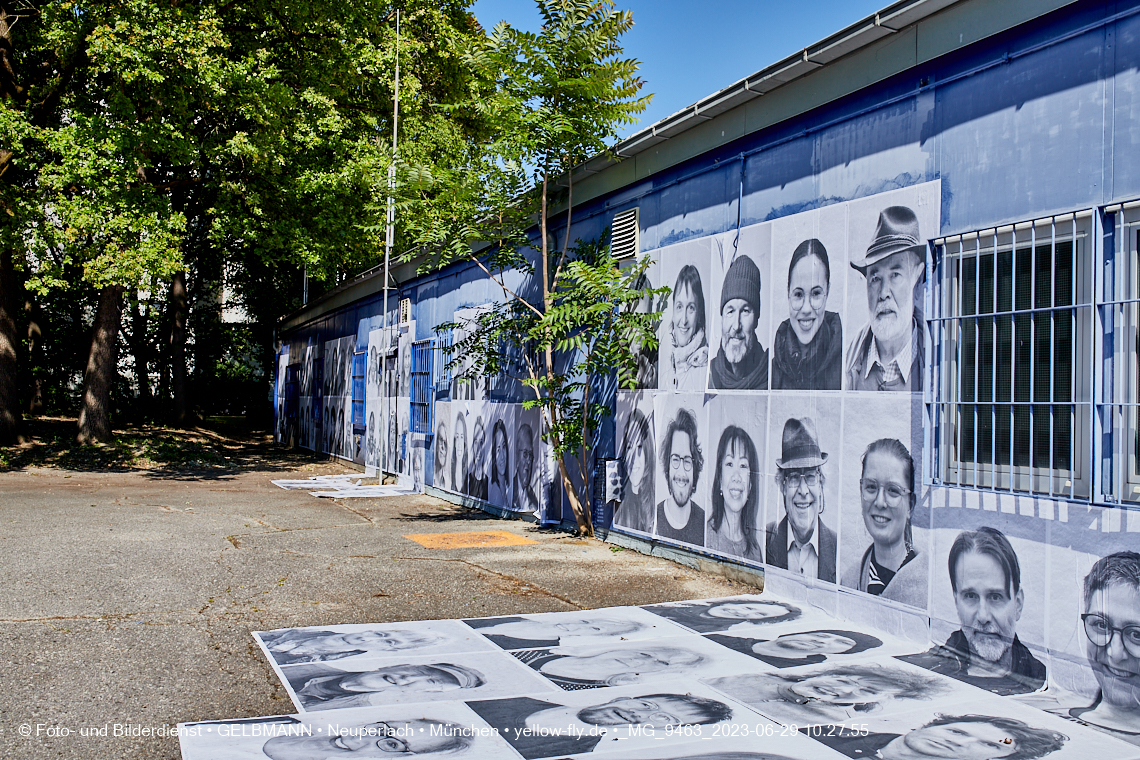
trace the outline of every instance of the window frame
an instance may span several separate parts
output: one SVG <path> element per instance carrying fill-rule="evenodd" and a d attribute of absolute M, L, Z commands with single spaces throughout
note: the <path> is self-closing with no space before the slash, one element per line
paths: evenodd
<path fill-rule="evenodd" d="M 1096 471 L 1099 476 L 1098 501 L 1110 504 L 1140 504 L 1140 344 L 1134 344 L 1140 337 L 1140 199 L 1103 207 L 1098 217 L 1102 254 L 1097 267 L 1095 326 L 1098 353 L 1094 362 L 1094 435 Z M 1121 273 L 1128 282 L 1118 289 L 1118 277 Z"/>
<path fill-rule="evenodd" d="M 434 408 L 436 389 L 433 383 L 434 374 L 435 342 L 431 339 L 412 342 L 412 362 L 410 370 L 410 400 L 411 416 L 410 429 L 412 433 L 430 435 L 434 432 Z"/>
<path fill-rule="evenodd" d="M 1088 209 L 930 240 L 927 255 L 928 278 L 925 295 L 927 340 L 926 429 L 926 481 L 931 484 L 986 491 L 1029 494 L 1088 503 L 1096 492 L 1094 462 L 1094 379 L 1088 367 L 1095 365 L 1096 278 L 1100 251 L 1097 213 Z M 1056 329 L 1059 315 L 1070 325 L 1068 400 L 1057 398 L 1057 344 L 1067 331 Z M 1058 247 L 1071 243 L 1070 299 L 1060 304 L 1057 285 L 1065 270 L 1056 266 Z M 1055 461 L 1058 419 L 1068 409 L 1068 468 Z M 1039 260 L 1048 245 L 1048 304 L 1041 305 Z M 969 261 L 973 261 L 973 309 L 963 307 Z M 1008 308 L 999 308 L 1003 258 L 1006 262 Z M 1030 292 L 1019 292 L 1016 282 L 1029 265 Z M 972 366 L 974 383 L 971 394 L 958 387 Z M 1029 355 L 1029 382 L 1023 386 L 1024 372 L 1017 355 Z M 972 457 L 961 453 L 967 427 L 973 447 Z M 1048 449 L 1048 465 L 1039 462 L 1041 442 Z M 989 270 L 989 304 L 981 303 Z M 973 412 L 973 422 L 961 424 L 959 414 Z M 1048 434 L 1034 428 L 1043 419 L 1048 419 Z M 983 389 L 979 380 L 988 373 L 991 387 Z M 1045 380 L 1035 375 L 1040 364 L 1048 374 Z M 989 443 L 978 445 L 987 428 L 990 434 Z M 1008 409 L 1008 429 L 998 415 Z M 965 349 L 972 346 L 974 357 L 963 358 Z M 1040 353 L 1044 344 L 1049 352 L 1046 360 Z M 1008 359 L 1000 356 L 1006 346 L 1008 340 Z M 1010 386 L 998 388 L 999 377 Z M 1040 397 L 1043 384 L 1049 397 Z M 1017 439 L 1027 435 L 1020 449 Z"/>

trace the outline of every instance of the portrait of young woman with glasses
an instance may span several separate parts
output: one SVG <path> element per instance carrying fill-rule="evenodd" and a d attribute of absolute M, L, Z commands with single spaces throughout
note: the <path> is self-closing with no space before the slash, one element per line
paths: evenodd
<path fill-rule="evenodd" d="M 915 485 L 915 465 L 908 449 L 898 439 L 884 438 L 872 442 L 863 454 L 859 493 L 863 523 L 872 541 L 859 562 L 844 579 L 844 585 L 878 596 L 914 606 L 926 607 L 928 579 L 925 565 L 914 545 L 911 523 L 916 500 Z"/>

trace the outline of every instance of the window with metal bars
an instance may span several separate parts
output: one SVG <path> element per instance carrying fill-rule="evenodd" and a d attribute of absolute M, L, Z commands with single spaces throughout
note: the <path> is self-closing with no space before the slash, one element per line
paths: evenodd
<path fill-rule="evenodd" d="M 414 342 L 412 349 L 412 361 L 410 370 L 411 392 L 411 429 L 413 433 L 429 434 L 433 432 L 435 389 L 432 383 L 435 352 L 434 342 L 430 339 Z"/>
<path fill-rule="evenodd" d="M 617 213 L 614 217 L 611 229 L 611 251 L 614 259 L 618 260 L 636 256 L 639 251 L 639 236 L 638 207 Z"/>
<path fill-rule="evenodd" d="M 928 400 L 933 428 L 931 474 L 935 483 L 1086 499 L 1091 497 L 1090 457 L 1091 425 L 1092 214 L 1087 212 L 1043 219 L 934 241 L 934 266 L 930 292 L 930 332 L 934 380 Z"/>
<path fill-rule="evenodd" d="M 1102 216 L 1103 258 L 1097 290 L 1097 326 L 1100 375 L 1096 383 L 1096 433 L 1093 440 L 1099 444 L 1100 490 L 1104 502 L 1140 502 L 1140 201 L 1106 208 Z"/>
<path fill-rule="evenodd" d="M 353 351 L 352 376 L 352 423 L 354 427 L 364 429 L 367 362 L 368 356 L 366 351 Z"/>

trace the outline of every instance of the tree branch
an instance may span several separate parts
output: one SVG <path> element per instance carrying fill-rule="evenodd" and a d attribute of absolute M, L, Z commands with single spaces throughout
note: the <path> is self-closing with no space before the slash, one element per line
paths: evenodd
<path fill-rule="evenodd" d="M 468 257 L 473 261 L 497 284 L 502 288 L 504 292 L 509 294 L 532 310 L 537 316 L 541 317 L 542 313 L 528 301 L 520 296 L 512 290 L 506 286 L 504 282 L 496 279 L 487 267 L 473 254 Z"/>

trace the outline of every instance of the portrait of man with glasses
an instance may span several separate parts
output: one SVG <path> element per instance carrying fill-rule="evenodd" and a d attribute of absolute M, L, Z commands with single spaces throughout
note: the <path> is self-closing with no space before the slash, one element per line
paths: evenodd
<path fill-rule="evenodd" d="M 810 417 L 787 419 L 783 430 L 781 456 L 776 462 L 776 483 L 784 508 L 784 518 L 767 524 L 766 557 L 769 565 L 798 573 L 810 578 L 834 583 L 836 579 L 837 538 L 835 532 L 823 523 L 824 503 L 824 478 L 823 467 L 829 454 L 821 451 L 815 425 Z"/>
<path fill-rule="evenodd" d="M 1086 655 L 1099 689 L 1091 705 L 1069 709 L 1067 717 L 1083 722 L 1134 744 L 1140 744 L 1140 554 L 1133 551 L 1121 551 L 1104 557 L 1096 562 L 1084 580 L 1083 589 L 1084 612 L 1080 615 L 1085 639 Z"/>
<path fill-rule="evenodd" d="M 680 408 L 668 425 L 661 445 L 661 461 L 669 496 L 657 504 L 656 532 L 662 537 L 697 546 L 704 546 L 705 511 L 692 500 L 705 462 L 698 438 L 697 421 L 694 414 L 686 408 Z"/>

